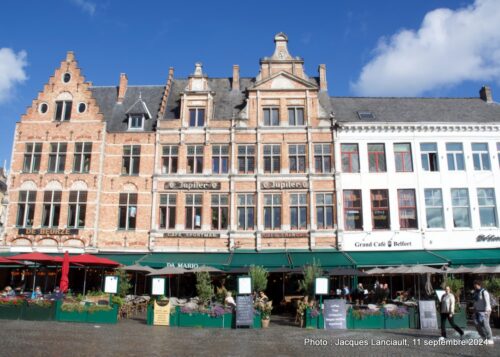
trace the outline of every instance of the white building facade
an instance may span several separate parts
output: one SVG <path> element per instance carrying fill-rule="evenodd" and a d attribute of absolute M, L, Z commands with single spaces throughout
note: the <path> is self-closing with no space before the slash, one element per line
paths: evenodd
<path fill-rule="evenodd" d="M 353 251 L 437 250 L 500 248 L 500 105 L 493 103 L 489 89 L 483 87 L 478 98 L 432 98 L 332 98 L 331 102 L 337 124 L 335 147 L 338 232 L 338 250 Z"/>

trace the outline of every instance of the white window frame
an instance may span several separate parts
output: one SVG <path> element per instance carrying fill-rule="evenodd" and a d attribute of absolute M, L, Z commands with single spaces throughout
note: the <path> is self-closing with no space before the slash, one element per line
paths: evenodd
<path fill-rule="evenodd" d="M 128 118 L 128 130 L 131 131 L 143 131 L 144 129 L 145 122 L 145 118 L 144 114 L 139 115 L 135 114 L 130 114 Z M 131 125 L 135 122 L 133 121 L 138 119 L 139 117 L 141 121 L 141 126 L 139 127 L 135 127 Z"/>

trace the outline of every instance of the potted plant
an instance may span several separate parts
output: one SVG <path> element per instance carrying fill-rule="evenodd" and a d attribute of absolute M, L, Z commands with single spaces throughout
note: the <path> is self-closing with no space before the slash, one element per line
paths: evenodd
<path fill-rule="evenodd" d="M 266 301 L 268 302 L 261 301 L 257 301 L 255 304 L 255 309 L 259 312 L 261 319 L 262 328 L 267 328 L 269 327 L 271 312 L 273 308 L 272 303 L 272 301 Z"/>
<path fill-rule="evenodd" d="M 312 301 L 314 297 L 315 279 L 323 275 L 323 271 L 320 264 L 313 260 L 313 264 L 304 266 L 303 273 L 303 280 L 299 280 L 299 291 L 301 291 L 308 296 L 310 301 Z"/>

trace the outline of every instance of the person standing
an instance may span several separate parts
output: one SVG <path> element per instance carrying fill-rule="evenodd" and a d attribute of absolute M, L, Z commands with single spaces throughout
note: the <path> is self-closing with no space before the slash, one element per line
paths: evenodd
<path fill-rule="evenodd" d="M 483 288 L 481 281 L 477 280 L 473 282 L 475 291 L 473 301 L 474 299 L 474 322 L 477 330 L 479 334 L 482 338 L 486 340 L 486 344 L 493 345 L 494 343 L 492 336 L 492 333 L 489 321 L 490 319 L 490 315 L 492 310 L 490 300 L 490 295 L 488 291 Z"/>
<path fill-rule="evenodd" d="M 448 320 L 451 326 L 460 334 L 460 338 L 464 337 L 464 332 L 459 326 L 455 324 L 453 317 L 455 310 L 455 298 L 449 286 L 445 286 L 445 293 L 441 299 L 441 307 L 440 311 L 441 315 L 441 335 L 440 339 L 444 339 L 447 338 L 446 331 L 446 320 Z"/>

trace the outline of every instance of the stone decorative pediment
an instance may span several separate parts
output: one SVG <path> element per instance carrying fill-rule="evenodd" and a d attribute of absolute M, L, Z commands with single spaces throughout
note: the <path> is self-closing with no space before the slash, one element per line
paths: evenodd
<path fill-rule="evenodd" d="M 258 82 L 251 88 L 249 90 L 302 90 L 310 89 L 313 90 L 318 90 L 318 86 L 310 82 L 285 71 L 281 71 L 265 79 Z"/>

